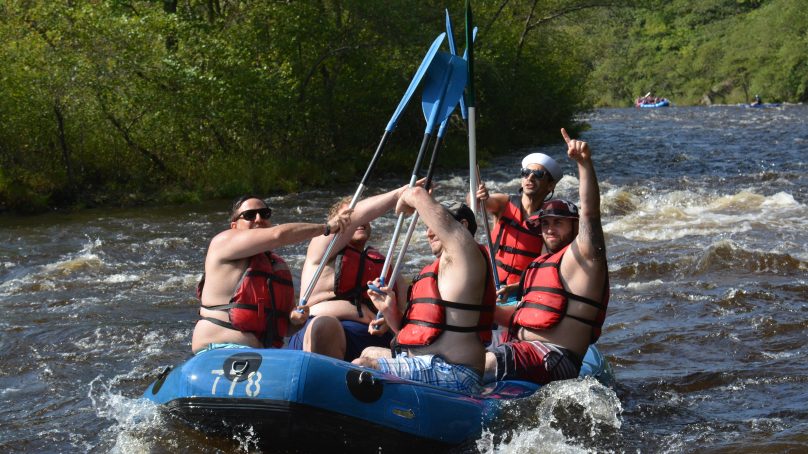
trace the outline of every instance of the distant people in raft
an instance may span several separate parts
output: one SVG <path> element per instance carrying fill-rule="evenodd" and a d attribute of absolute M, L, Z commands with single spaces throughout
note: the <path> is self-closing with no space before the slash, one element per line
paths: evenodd
<path fill-rule="evenodd" d="M 651 92 L 648 92 L 645 96 L 639 97 L 635 100 L 635 107 L 640 107 L 644 105 L 655 105 L 667 101 L 667 99 L 665 98 L 656 97 L 651 95 Z"/>

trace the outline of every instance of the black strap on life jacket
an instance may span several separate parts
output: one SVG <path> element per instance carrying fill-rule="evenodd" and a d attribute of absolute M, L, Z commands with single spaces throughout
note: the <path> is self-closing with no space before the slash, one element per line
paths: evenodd
<path fill-rule="evenodd" d="M 256 270 L 251 270 L 243 274 L 243 278 L 249 276 L 261 276 L 266 278 L 269 292 L 271 308 L 265 311 L 265 318 L 269 320 L 265 325 L 267 329 L 264 336 L 261 341 L 264 346 L 268 346 L 267 340 L 271 341 L 276 334 L 277 328 L 276 323 L 278 317 L 286 317 L 286 313 L 278 310 L 275 304 L 275 298 L 274 289 L 272 282 L 274 281 L 284 285 L 293 286 L 293 281 L 262 271 Z M 230 309 L 241 309 L 254 311 L 258 311 L 257 305 L 251 304 L 237 303 L 232 300 L 227 304 L 211 306 L 200 305 L 207 310 L 229 312 Z M 241 332 L 228 321 L 223 321 L 215 318 L 203 316 L 200 313 L 200 318 L 224 328 Z M 204 274 L 198 285 L 197 290 L 200 299 L 205 280 Z M 269 252 L 264 252 L 274 267 L 276 261 L 271 256 Z"/>
<path fill-rule="evenodd" d="M 501 261 L 497 259 L 495 262 L 498 268 L 500 268 L 504 270 L 510 274 L 516 275 L 520 275 L 521 271 L 515 268 L 505 264 Z"/>
<path fill-rule="evenodd" d="M 501 250 L 508 253 L 513 254 L 526 256 L 534 259 L 540 255 L 538 252 L 530 251 L 502 244 L 502 237 L 505 229 L 504 226 L 499 229 L 496 239 L 492 243 L 493 247 L 492 256 L 496 256 L 497 252 Z M 521 223 L 504 215 L 500 217 L 500 221 L 522 233 L 535 236 L 535 232 L 523 226 Z M 509 199 L 509 203 L 517 207 L 520 211 L 526 220 L 529 216 L 521 205 L 521 197 L 517 195 L 512 195 Z M 521 274 L 521 271 L 506 265 L 496 259 L 496 265 L 511 274 Z"/>
<path fill-rule="evenodd" d="M 447 308 L 483 312 L 490 312 L 494 310 L 494 306 L 471 305 L 458 303 L 432 298 L 419 298 L 409 302 L 408 307 L 413 304 L 433 304 Z M 491 325 L 485 326 L 462 327 L 441 323 L 437 323 L 415 320 L 404 317 L 401 325 L 412 324 L 422 326 L 435 328 L 448 331 L 461 332 L 474 332 L 490 330 L 492 329 Z"/>
<path fill-rule="evenodd" d="M 362 299 L 362 291 L 364 287 L 364 282 L 363 282 L 365 264 L 368 259 L 368 247 L 362 252 L 360 254 L 360 258 L 357 266 L 356 280 L 353 287 L 349 290 L 340 294 L 335 294 L 335 299 L 351 301 L 356 308 L 358 317 L 363 317 L 362 305 L 366 306 L 370 311 L 375 313 L 376 309 L 372 302 L 367 299 Z M 337 277 L 341 274 L 341 270 L 335 270 L 335 274 Z"/>
<path fill-rule="evenodd" d="M 532 286 L 524 289 L 524 285 L 525 277 L 527 274 L 527 268 L 520 279 L 519 290 L 523 289 L 521 293 L 523 296 L 533 291 L 540 291 L 553 294 L 565 296 L 568 300 L 566 310 L 563 315 L 570 318 L 595 328 L 599 327 L 597 320 L 590 320 L 568 314 L 569 304 L 569 300 L 575 300 L 594 307 L 601 311 L 606 311 L 603 303 L 583 296 L 572 293 L 562 288 L 560 289 L 552 287 L 538 286 Z M 511 314 L 508 333 L 509 341 L 517 338 L 517 331 L 513 322 L 518 311 L 522 308 L 532 308 L 562 314 L 562 312 L 554 308 L 537 303 L 523 301 L 518 305 L 516 310 Z M 556 263 L 549 263 L 545 262 L 539 263 L 533 262 L 528 265 L 528 269 L 533 268 L 544 268 L 549 267 L 560 268 L 560 260 Z M 608 279 L 606 287 L 608 289 Z"/>

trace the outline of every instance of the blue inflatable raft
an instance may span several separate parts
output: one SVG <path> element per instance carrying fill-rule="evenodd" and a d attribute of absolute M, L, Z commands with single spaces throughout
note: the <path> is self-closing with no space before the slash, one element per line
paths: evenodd
<path fill-rule="evenodd" d="M 670 106 L 670 100 L 664 98 L 658 102 L 654 103 L 640 103 L 636 104 L 637 107 L 644 108 L 653 108 L 666 107 Z"/>
<path fill-rule="evenodd" d="M 143 394 L 145 398 L 160 405 L 171 415 L 207 433 L 231 436 L 241 433 L 257 434 L 260 445 L 281 449 L 352 449 L 393 452 L 416 449 L 445 449 L 463 445 L 479 438 L 483 427 L 496 419 L 501 401 L 528 397 L 539 388 L 533 383 L 518 381 L 504 381 L 489 384 L 480 395 L 463 394 L 417 382 L 404 380 L 321 355 L 286 349 L 217 349 L 196 355 L 177 367 L 167 367 Z M 593 376 L 608 385 L 612 380 L 611 368 L 595 346 L 590 347 L 585 357 L 580 376 Z"/>
<path fill-rule="evenodd" d="M 528 397 L 539 388 L 533 383 L 518 381 L 503 381 L 487 385 L 481 395 L 469 395 L 395 377 L 318 354 L 282 349 L 219 349 L 200 353 L 177 367 L 167 367 L 143 394 L 145 398 L 159 404 L 173 416 L 207 433 L 230 436 L 246 433 L 256 434 L 262 447 L 310 451 L 315 449 L 368 450 L 384 452 L 419 449 L 445 449 L 469 443 L 479 438 L 483 427 L 497 416 L 499 403 L 505 400 Z M 591 345 L 582 365 L 581 376 L 593 376 L 608 384 L 612 381 L 610 366 L 596 348 Z"/>

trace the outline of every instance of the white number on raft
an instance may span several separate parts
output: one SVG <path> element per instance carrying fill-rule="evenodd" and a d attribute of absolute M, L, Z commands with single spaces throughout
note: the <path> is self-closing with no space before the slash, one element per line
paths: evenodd
<path fill-rule="evenodd" d="M 221 370 L 211 370 L 211 374 L 216 375 L 218 375 L 217 376 L 213 383 L 212 388 L 211 394 L 214 395 L 216 394 L 216 388 L 219 381 L 224 374 L 224 371 L 220 369 Z"/>
<path fill-rule="evenodd" d="M 261 373 L 257 371 L 251 372 L 248 376 L 247 384 L 245 390 L 247 396 L 252 397 L 256 397 L 260 391 L 260 381 L 262 377 Z"/>
<path fill-rule="evenodd" d="M 260 382 L 262 378 L 262 374 L 257 371 L 249 373 L 245 386 L 245 393 L 250 397 L 256 397 L 260 392 L 261 387 Z M 216 395 L 217 386 L 220 380 L 224 375 L 224 371 L 220 369 L 221 370 L 211 370 L 211 374 L 216 376 L 212 386 L 211 393 L 212 395 Z M 228 395 L 232 396 L 239 380 L 233 380 L 228 391 Z"/>

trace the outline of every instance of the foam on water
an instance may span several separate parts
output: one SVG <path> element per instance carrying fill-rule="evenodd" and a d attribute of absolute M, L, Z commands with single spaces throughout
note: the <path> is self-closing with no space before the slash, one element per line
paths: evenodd
<path fill-rule="evenodd" d="M 494 427 L 487 429 L 477 444 L 477 450 L 486 453 L 576 453 L 603 452 L 603 447 L 594 445 L 600 440 L 618 431 L 622 425 L 620 417 L 622 406 L 616 394 L 593 378 L 589 377 L 584 379 L 568 380 L 550 383 L 529 398 L 506 403 Z"/>
<path fill-rule="evenodd" d="M 101 282 L 108 283 L 116 283 L 133 282 L 137 282 L 141 280 L 142 276 L 138 274 L 126 273 L 119 274 L 115 274 L 105 277 Z"/>
<path fill-rule="evenodd" d="M 116 386 L 125 376 L 118 376 L 107 381 L 103 376 L 98 376 L 90 382 L 87 396 L 90 400 L 97 416 L 114 422 L 100 434 L 101 439 L 112 445 L 110 453 L 152 452 L 153 439 L 142 434 L 155 432 L 165 425 L 164 416 L 159 410 L 155 403 L 141 398 L 128 398 L 113 390 Z"/>
<path fill-rule="evenodd" d="M 164 280 L 159 281 L 157 284 L 157 290 L 164 292 L 172 290 L 194 289 L 200 278 L 200 273 L 187 273 L 179 276 L 175 275 L 171 276 Z"/>
<path fill-rule="evenodd" d="M 184 246 L 190 243 L 190 241 L 188 238 L 176 237 L 168 237 L 166 238 L 158 238 L 148 241 L 146 244 L 162 249 L 175 248 Z"/>
<path fill-rule="evenodd" d="M 665 283 L 661 280 L 657 279 L 652 281 L 646 282 L 631 282 L 625 285 L 612 285 L 612 289 L 623 288 L 637 292 L 644 292 L 654 288 L 658 288 L 662 287 Z"/>
<path fill-rule="evenodd" d="M 605 193 L 602 198 L 604 207 L 613 214 L 623 215 L 604 225 L 604 232 L 637 241 L 666 241 L 680 239 L 690 235 L 701 236 L 716 236 L 725 234 L 746 232 L 777 218 L 781 228 L 800 230 L 806 229 L 806 206 L 796 202 L 792 195 L 781 192 L 769 196 L 765 196 L 746 190 L 728 195 L 682 190 L 646 194 L 643 188 L 638 195 L 632 188 L 616 188 Z"/>
<path fill-rule="evenodd" d="M 64 288 L 69 278 L 86 273 L 90 273 L 94 276 L 104 269 L 106 265 L 97 250 L 104 244 L 101 239 L 89 239 L 78 252 L 63 255 L 54 262 L 38 266 L 27 266 L 14 278 L 0 284 L 0 294 L 12 295 L 32 292 L 51 291 Z"/>

